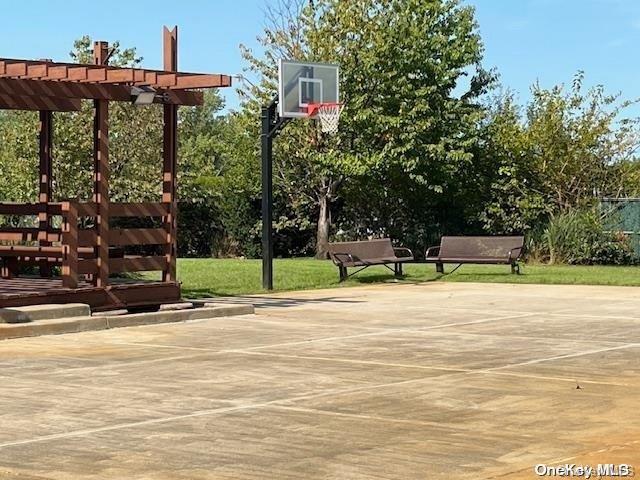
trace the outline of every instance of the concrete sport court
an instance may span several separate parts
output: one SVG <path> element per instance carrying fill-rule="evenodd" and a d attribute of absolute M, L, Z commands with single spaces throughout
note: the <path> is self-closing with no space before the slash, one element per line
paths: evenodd
<path fill-rule="evenodd" d="M 543 463 L 628 463 L 640 469 L 640 296 L 635 288 L 434 283 L 418 285 L 394 284 L 286 294 L 248 299 L 258 306 L 256 315 L 15 340 L 0 341 L 0 479 L 440 479 L 536 478 L 532 466 Z"/>

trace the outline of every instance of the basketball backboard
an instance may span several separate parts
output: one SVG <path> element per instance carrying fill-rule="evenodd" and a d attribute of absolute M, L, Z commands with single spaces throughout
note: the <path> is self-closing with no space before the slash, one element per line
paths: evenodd
<path fill-rule="evenodd" d="M 339 89 L 339 66 L 331 64 L 314 63 L 280 60 L 279 65 L 279 114 L 281 118 L 305 118 L 309 116 L 308 105 L 329 104 L 340 104 Z"/>

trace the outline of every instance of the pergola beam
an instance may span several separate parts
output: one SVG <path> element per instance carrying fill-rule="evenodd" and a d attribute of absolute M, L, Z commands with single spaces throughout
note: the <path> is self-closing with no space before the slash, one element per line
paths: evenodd
<path fill-rule="evenodd" d="M 0 78 L 0 95 L 26 97 L 56 97 L 62 100 L 75 100 L 84 99 L 118 101 L 131 102 L 131 91 L 132 87 L 125 85 L 93 84 L 87 83 L 77 83 L 57 81 L 46 81 L 23 79 Z M 163 103 L 192 106 L 202 105 L 203 101 L 203 93 L 196 91 L 158 89 L 158 94 L 162 97 L 156 98 L 155 103 Z M 48 69 L 50 73 L 54 69 Z"/>
<path fill-rule="evenodd" d="M 0 88 L 0 109 L 34 111 L 56 111 L 60 112 L 71 111 L 78 111 L 81 107 L 81 100 L 68 98 L 52 97 L 43 95 L 37 96 L 23 96 L 19 95 L 2 93 Z"/>

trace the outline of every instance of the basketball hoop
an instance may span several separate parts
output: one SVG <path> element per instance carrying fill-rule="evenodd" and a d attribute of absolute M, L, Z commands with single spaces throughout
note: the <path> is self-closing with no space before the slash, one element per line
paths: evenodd
<path fill-rule="evenodd" d="M 309 118 L 318 118 L 320 122 L 321 132 L 333 135 L 338 133 L 340 116 L 344 106 L 340 103 L 320 103 L 316 104 L 309 104 L 307 110 Z"/>

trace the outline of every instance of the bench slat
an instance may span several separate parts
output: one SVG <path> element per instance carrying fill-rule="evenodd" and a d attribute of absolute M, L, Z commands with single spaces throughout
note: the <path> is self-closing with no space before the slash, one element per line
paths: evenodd
<path fill-rule="evenodd" d="M 441 240 L 440 249 L 438 256 L 442 260 L 466 259 L 470 263 L 474 260 L 509 259 L 510 253 L 522 248 L 524 244 L 524 236 L 443 236 Z M 516 256 L 520 256 L 520 251 L 518 251 Z"/>
<path fill-rule="evenodd" d="M 345 256 L 358 260 L 367 259 L 371 264 L 377 260 L 382 263 L 384 258 L 392 258 L 396 257 L 390 238 L 365 241 L 343 242 L 329 243 L 329 252 L 332 257 L 340 263 L 345 263 Z"/>

